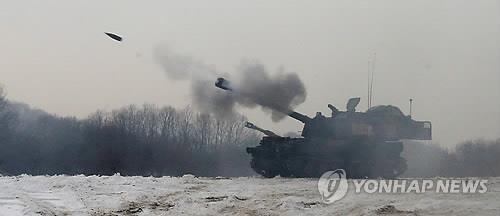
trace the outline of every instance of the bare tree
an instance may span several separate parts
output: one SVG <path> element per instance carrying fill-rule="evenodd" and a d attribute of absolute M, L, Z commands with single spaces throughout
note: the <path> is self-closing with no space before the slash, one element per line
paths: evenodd
<path fill-rule="evenodd" d="M 9 104 L 6 98 L 6 97 L 4 89 L 0 86 L 0 140 L 6 140 L 8 135 L 12 132 L 11 130 L 13 129 L 17 116 L 15 112 L 9 108 Z"/>
<path fill-rule="evenodd" d="M 97 111 L 84 120 L 73 118 L 64 118 L 31 109 L 27 106 L 13 106 L 6 101 L 3 90 L 0 99 L 0 136 L 7 135 L 17 138 L 7 142 L 5 138 L 0 139 L 0 172 L 15 174 L 27 173 L 32 174 L 112 174 L 119 172 L 124 175 L 181 175 L 187 173 L 206 176 L 229 175 L 252 175 L 244 145 L 258 143 L 253 133 L 243 127 L 244 117 L 219 119 L 212 115 L 195 113 L 190 107 L 180 110 L 169 107 L 160 107 L 150 104 L 139 106 L 132 105 L 108 112 Z M 16 127 L 16 131 L 5 131 L 1 125 L 6 125 L 2 118 L 13 109 L 19 110 L 22 115 L 23 127 Z M 1 160 L 9 162 L 2 165 Z"/>

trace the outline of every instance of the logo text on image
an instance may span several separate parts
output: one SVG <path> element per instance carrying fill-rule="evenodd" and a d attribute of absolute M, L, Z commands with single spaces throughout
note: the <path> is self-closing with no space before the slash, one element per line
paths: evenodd
<path fill-rule="evenodd" d="M 488 180 L 482 179 L 389 179 L 353 179 L 352 182 L 354 185 L 355 193 L 366 193 L 370 194 L 375 193 L 397 194 L 404 193 L 414 193 L 418 194 L 431 192 L 438 193 L 447 193 L 452 194 L 456 193 L 467 194 L 479 193 L 482 194 L 487 192 L 487 184 Z"/>
<path fill-rule="evenodd" d="M 346 178 L 346 174 L 345 170 L 341 169 L 337 169 L 337 170 L 325 172 L 320 178 L 318 182 L 318 190 L 321 195 L 323 203 L 330 204 L 343 198 L 347 194 L 348 188 L 348 183 Z"/>
<path fill-rule="evenodd" d="M 412 193 L 419 194 L 424 193 L 461 194 L 472 194 L 477 193 L 482 194 L 488 192 L 487 184 L 489 180 L 472 178 L 473 179 L 353 179 L 351 180 L 354 187 L 354 194 L 361 194 L 359 193 L 372 194 L 376 193 L 383 194 L 393 194 Z M 348 191 L 349 184 L 346 178 L 346 172 L 342 169 L 337 169 L 337 170 L 325 172 L 320 178 L 318 182 L 318 190 L 324 203 L 330 204 L 345 197 Z"/>

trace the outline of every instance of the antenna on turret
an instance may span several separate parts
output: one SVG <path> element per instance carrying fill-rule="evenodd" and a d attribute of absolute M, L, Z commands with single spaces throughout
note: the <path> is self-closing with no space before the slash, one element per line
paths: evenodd
<path fill-rule="evenodd" d="M 372 107 L 373 89 L 374 75 L 376 59 L 376 52 L 374 52 L 373 55 L 373 59 L 368 61 L 368 109 Z"/>
<path fill-rule="evenodd" d="M 412 115 L 412 104 L 413 100 L 411 97 L 409 100 L 409 115 L 410 119 Z"/>
<path fill-rule="evenodd" d="M 371 62 L 372 61 L 368 60 L 367 75 L 367 109 L 370 109 L 371 105 L 370 104 L 370 81 L 371 71 L 370 73 L 371 69 Z"/>
<path fill-rule="evenodd" d="M 373 87 L 374 79 L 374 75 L 376 60 L 376 52 L 374 52 L 373 60 L 372 65 L 371 77 L 370 90 L 370 107 L 372 106 L 373 96 Z"/>

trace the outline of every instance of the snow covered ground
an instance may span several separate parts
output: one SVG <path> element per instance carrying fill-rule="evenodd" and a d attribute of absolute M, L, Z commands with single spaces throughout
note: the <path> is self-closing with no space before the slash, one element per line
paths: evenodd
<path fill-rule="evenodd" d="M 437 194 L 433 193 L 419 194 L 355 194 L 351 189 L 344 199 L 329 205 L 320 202 L 316 179 L 294 179 L 276 178 L 272 179 L 254 178 L 237 178 L 227 179 L 183 177 L 165 177 L 161 178 L 145 177 L 124 177 L 117 175 L 104 177 L 90 176 L 32 176 L 0 177 L 0 215 L 14 216 L 19 215 L 221 215 L 383 215 L 500 215 L 500 178 L 489 178 L 488 192 L 484 194 Z"/>

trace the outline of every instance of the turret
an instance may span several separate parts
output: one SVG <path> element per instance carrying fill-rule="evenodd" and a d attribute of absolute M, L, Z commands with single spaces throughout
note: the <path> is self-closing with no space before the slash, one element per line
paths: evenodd
<path fill-rule="evenodd" d="M 246 122 L 245 127 L 256 130 L 266 135 L 266 136 L 273 137 L 280 137 L 280 136 L 269 130 L 266 130 L 259 127 L 250 122 Z"/>

